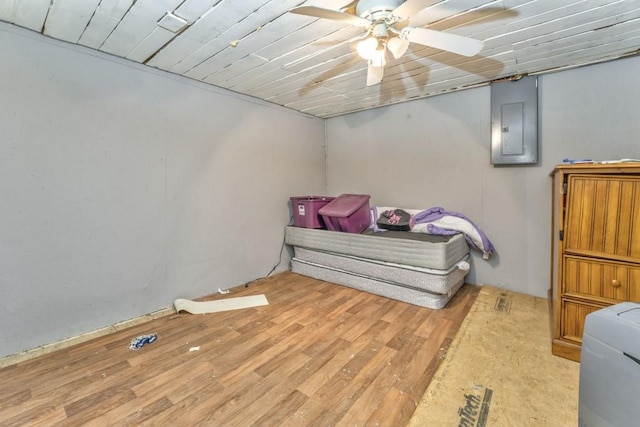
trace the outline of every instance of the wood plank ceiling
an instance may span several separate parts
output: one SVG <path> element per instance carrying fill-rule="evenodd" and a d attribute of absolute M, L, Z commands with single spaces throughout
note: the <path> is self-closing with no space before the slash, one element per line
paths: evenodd
<path fill-rule="evenodd" d="M 640 0 L 425 0 L 427 7 L 410 19 L 411 25 L 459 34 L 483 41 L 484 47 L 480 54 L 470 58 L 414 44 L 399 60 L 388 57 L 383 81 L 377 85 L 366 87 L 367 63 L 357 55 L 353 38 L 363 33 L 362 29 L 339 22 L 288 13 L 290 8 L 304 4 L 339 10 L 350 0 L 48 0 L 0 0 L 0 20 L 33 30 L 50 37 L 81 45 L 323 118 L 434 95 L 520 74 L 531 74 L 609 60 L 640 53 Z"/>

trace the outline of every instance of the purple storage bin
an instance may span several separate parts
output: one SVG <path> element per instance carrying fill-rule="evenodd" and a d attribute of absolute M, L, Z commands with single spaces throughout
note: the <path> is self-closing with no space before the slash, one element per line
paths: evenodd
<path fill-rule="evenodd" d="M 318 211 L 324 220 L 328 230 L 352 233 L 360 233 L 368 227 L 371 222 L 369 206 L 370 195 L 350 194 L 342 194 L 326 205 Z"/>
<path fill-rule="evenodd" d="M 323 220 L 318 213 L 318 210 L 336 198 L 332 197 L 320 196 L 299 196 L 290 198 L 292 206 L 294 221 L 294 226 L 304 228 L 326 228 Z"/>

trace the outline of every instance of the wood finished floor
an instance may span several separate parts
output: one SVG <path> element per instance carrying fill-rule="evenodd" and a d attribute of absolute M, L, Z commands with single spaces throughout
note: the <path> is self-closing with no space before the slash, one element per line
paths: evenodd
<path fill-rule="evenodd" d="M 478 293 L 479 287 L 465 285 L 443 310 L 431 310 L 286 272 L 253 284 L 248 288 L 235 288 L 230 295 L 215 295 L 208 300 L 264 293 L 269 301 L 268 306 L 204 315 L 183 314 L 168 316 L 5 368 L 0 370 L 0 426 L 44 425 L 85 426 L 127 425 L 172 426 L 214 425 L 219 426 L 404 426 L 408 422 L 451 341 Z M 136 351 L 127 348 L 132 337 L 151 332 L 158 333 L 158 340 Z M 188 351 L 199 345 L 199 351 Z"/>

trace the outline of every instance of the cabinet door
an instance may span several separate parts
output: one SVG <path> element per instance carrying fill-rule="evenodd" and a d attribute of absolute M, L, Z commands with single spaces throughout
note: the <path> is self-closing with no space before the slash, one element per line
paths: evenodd
<path fill-rule="evenodd" d="M 640 297 L 640 266 L 636 265 L 598 260 L 573 256 L 566 256 L 562 259 L 564 264 L 563 293 L 576 297 L 584 298 L 597 297 L 609 300 L 605 302 L 615 303 L 626 301 L 633 301 Z"/>
<path fill-rule="evenodd" d="M 564 243 L 565 251 L 576 254 L 601 257 L 609 257 L 619 260 L 636 262 L 640 257 L 640 179 L 636 177 L 583 175 L 571 175 L 568 180 L 567 209 Z"/>
<path fill-rule="evenodd" d="M 593 303 L 587 303 L 579 302 L 568 299 L 563 299 L 562 304 L 561 335 L 562 339 L 578 344 L 581 344 L 584 330 L 585 319 L 587 315 L 606 306 Z"/>

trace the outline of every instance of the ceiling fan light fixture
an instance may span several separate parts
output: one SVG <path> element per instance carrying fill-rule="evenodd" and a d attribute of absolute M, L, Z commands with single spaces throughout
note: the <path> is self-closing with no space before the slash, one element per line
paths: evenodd
<path fill-rule="evenodd" d="M 407 50 L 409 45 L 409 41 L 398 37 L 390 37 L 387 42 L 387 47 L 395 59 L 400 58 Z"/>
<path fill-rule="evenodd" d="M 374 55 L 379 46 L 378 40 L 374 37 L 368 37 L 357 44 L 357 52 L 363 59 L 367 60 L 371 59 Z"/>

